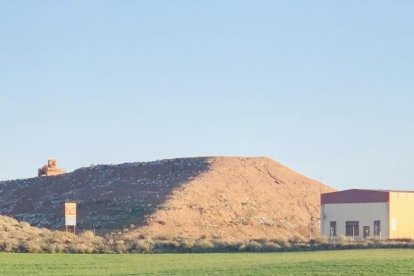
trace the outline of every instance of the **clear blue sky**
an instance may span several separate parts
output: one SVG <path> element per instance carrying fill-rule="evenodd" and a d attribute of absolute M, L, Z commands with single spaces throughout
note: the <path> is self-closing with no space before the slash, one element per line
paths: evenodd
<path fill-rule="evenodd" d="M 318 179 L 338 189 L 355 188 L 385 188 L 414 189 L 414 1 L 407 1 L 157 1 L 101 1 L 0 1 L 0 176 L 2 180 L 35 176 L 38 168 L 50 157 L 57 158 L 61 166 L 69 170 L 92 164 L 120 163 L 178 157 L 213 155 L 268 156 L 308 176 Z"/>

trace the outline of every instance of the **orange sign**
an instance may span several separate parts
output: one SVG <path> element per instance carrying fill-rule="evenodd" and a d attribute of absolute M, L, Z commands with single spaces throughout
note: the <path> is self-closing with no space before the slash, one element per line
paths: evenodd
<path fill-rule="evenodd" d="M 66 202 L 65 205 L 65 216 L 76 216 L 76 203 L 72 202 Z"/>

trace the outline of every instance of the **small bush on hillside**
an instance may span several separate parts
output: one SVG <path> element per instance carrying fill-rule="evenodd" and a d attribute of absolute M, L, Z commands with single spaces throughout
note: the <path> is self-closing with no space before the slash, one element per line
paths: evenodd
<path fill-rule="evenodd" d="M 38 239 L 36 239 L 32 240 L 19 242 L 19 252 L 28 253 L 38 253 L 43 252 L 42 243 L 43 242 Z"/>
<path fill-rule="evenodd" d="M 88 230 L 88 231 L 83 232 L 80 236 L 82 238 L 89 240 L 93 240 L 95 237 L 95 235 L 93 231 Z"/>
<path fill-rule="evenodd" d="M 277 243 L 275 241 L 269 240 L 270 241 L 266 241 L 263 246 L 264 247 L 264 251 L 270 252 L 279 251 L 281 248 L 281 246 Z"/>
<path fill-rule="evenodd" d="M 303 243 L 307 241 L 302 235 L 296 234 L 294 235 L 288 239 L 289 243 L 294 244 L 299 244 Z"/>
<path fill-rule="evenodd" d="M 130 240 L 126 242 L 126 248 L 128 248 L 128 252 L 135 253 L 149 253 L 153 252 L 154 246 L 154 241 L 151 239 L 142 239 L 138 240 Z"/>
<path fill-rule="evenodd" d="M 327 244 L 329 242 L 327 237 L 320 235 L 314 238 L 315 239 L 310 240 L 310 244 Z"/>
<path fill-rule="evenodd" d="M 336 241 L 340 246 L 349 245 L 350 243 L 350 239 L 343 235 L 340 235 L 336 240 Z"/>
<path fill-rule="evenodd" d="M 250 241 L 246 244 L 245 249 L 249 252 L 259 252 L 263 250 L 263 244 L 259 242 L 255 241 Z"/>
<path fill-rule="evenodd" d="M 163 241 L 170 240 L 166 237 L 168 236 L 162 235 L 158 235 L 154 237 L 154 240 L 158 240 Z"/>
<path fill-rule="evenodd" d="M 157 253 L 168 252 L 187 252 L 188 249 L 183 247 L 179 241 L 173 240 L 155 240 L 153 243 L 153 252 Z"/>
<path fill-rule="evenodd" d="M 275 239 L 274 242 L 275 243 L 279 245 L 279 246 L 283 248 L 287 248 L 290 247 L 290 243 L 289 243 L 288 239 L 284 238 L 279 238 L 281 239 Z"/>
<path fill-rule="evenodd" d="M 210 252 L 214 247 L 214 245 L 212 241 L 205 238 L 203 238 L 195 241 L 194 248 L 195 252 Z"/>
<path fill-rule="evenodd" d="M 115 245 L 113 249 L 114 252 L 119 253 L 125 253 L 127 252 L 127 248 L 124 240 L 117 240 L 115 243 Z"/>
<path fill-rule="evenodd" d="M 185 239 L 180 241 L 180 248 L 184 250 L 185 251 L 192 250 L 190 249 L 194 248 L 196 241 L 192 239 Z"/>
<path fill-rule="evenodd" d="M 0 242 L 0 250 L 4 252 L 19 252 L 18 250 L 19 246 L 19 242 L 17 239 L 13 238 L 9 238 L 6 240 L 2 240 L 4 241 Z"/>

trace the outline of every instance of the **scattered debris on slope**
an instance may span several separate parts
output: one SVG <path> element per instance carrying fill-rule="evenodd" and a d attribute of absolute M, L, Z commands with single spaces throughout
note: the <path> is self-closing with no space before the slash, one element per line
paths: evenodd
<path fill-rule="evenodd" d="M 140 163 L 129 163 L 117 165 L 101 165 L 78 169 L 73 172 L 62 175 L 0 182 L 0 214 L 14 217 L 19 220 L 25 221 L 35 226 L 56 229 L 64 229 L 63 205 L 66 200 L 75 200 L 78 204 L 78 228 L 87 229 L 100 229 L 109 230 L 118 229 L 131 224 L 139 225 L 145 222 L 145 218 L 154 212 L 158 206 L 162 204 L 172 192 L 208 168 L 207 158 L 183 158 Z"/>
<path fill-rule="evenodd" d="M 126 238 L 147 237 L 172 239 L 178 237 L 194 239 L 209 238 L 228 240 L 283 238 L 316 234 L 319 228 L 318 222 L 314 226 L 311 221 L 319 216 L 319 199 L 320 193 L 333 191 L 333 189 L 299 174 L 268 158 L 210 157 L 198 157 L 163 160 L 151 162 L 93 166 L 58 176 L 0 182 L 0 213 L 11 216 L 38 226 L 56 229 L 63 229 L 63 203 L 67 200 L 74 200 L 78 202 L 78 228 L 89 229 L 114 230 L 126 227 L 132 229 L 126 234 Z"/>

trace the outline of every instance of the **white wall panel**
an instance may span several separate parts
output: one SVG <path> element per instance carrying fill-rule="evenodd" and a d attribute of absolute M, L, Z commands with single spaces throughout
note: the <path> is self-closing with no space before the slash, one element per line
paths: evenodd
<path fill-rule="evenodd" d="M 381 220 L 381 238 L 389 238 L 389 222 L 388 218 L 389 210 L 389 203 L 381 202 L 379 203 L 348 203 L 326 204 L 321 205 L 321 234 L 327 236 L 330 234 L 330 221 L 336 221 L 337 227 L 337 236 L 344 235 L 345 237 L 345 221 L 359 221 L 359 238 L 363 238 L 363 226 L 370 226 L 370 235 L 373 236 L 374 232 L 374 220 Z"/>

